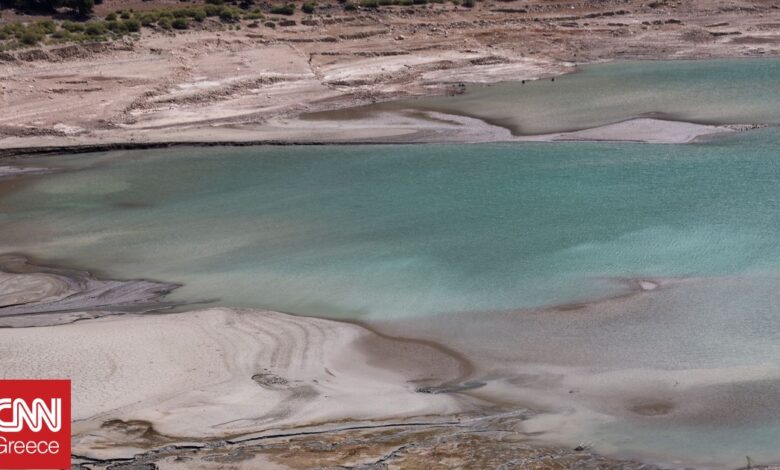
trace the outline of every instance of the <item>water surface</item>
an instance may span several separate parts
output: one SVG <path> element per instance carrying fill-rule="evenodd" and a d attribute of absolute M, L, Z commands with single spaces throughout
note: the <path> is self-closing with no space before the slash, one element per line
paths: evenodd
<path fill-rule="evenodd" d="M 470 116 L 510 129 L 515 135 L 532 135 L 580 130 L 640 117 L 650 117 L 707 124 L 780 124 L 780 59 L 730 59 L 729 60 L 620 62 L 605 64 L 580 66 L 575 73 L 544 80 L 468 86 L 463 95 L 430 97 L 378 104 L 345 110 L 311 114 L 309 118 L 360 118 L 370 113 L 411 109 Z"/>

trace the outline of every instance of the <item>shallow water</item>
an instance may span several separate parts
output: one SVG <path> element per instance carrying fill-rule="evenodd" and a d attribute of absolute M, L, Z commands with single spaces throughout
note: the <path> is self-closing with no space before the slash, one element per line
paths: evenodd
<path fill-rule="evenodd" d="M 462 95 L 419 98 L 310 115 L 311 118 L 361 117 L 374 112 L 414 109 L 470 116 L 510 129 L 515 135 L 531 135 L 579 130 L 623 121 L 637 117 L 652 117 L 709 124 L 758 123 L 780 125 L 780 59 L 731 59 L 730 60 L 626 62 L 582 66 L 574 73 L 550 79 L 525 82 L 510 82 L 487 86 L 483 85 L 468 86 Z"/>
<path fill-rule="evenodd" d="M 272 308 L 283 311 L 334 316 L 381 318 L 449 312 L 493 311 L 558 304 L 625 292 L 625 286 L 612 278 L 647 276 L 699 276 L 776 271 L 780 265 L 778 179 L 780 175 L 779 134 L 772 129 L 708 143 L 684 146 L 578 143 L 499 145 L 353 146 L 176 149 L 57 158 L 59 165 L 88 168 L 30 179 L 30 184 L 2 199 L 2 242 L 5 248 L 96 269 L 115 277 L 148 277 L 186 284 L 175 296 L 182 299 L 218 299 L 221 304 Z"/>

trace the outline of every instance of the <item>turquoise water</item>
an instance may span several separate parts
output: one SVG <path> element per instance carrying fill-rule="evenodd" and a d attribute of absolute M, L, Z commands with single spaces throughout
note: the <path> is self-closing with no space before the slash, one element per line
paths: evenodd
<path fill-rule="evenodd" d="M 47 162 L 80 169 L 36 178 L 1 201 L 3 228 L 0 239 L 5 248 L 71 264 L 85 265 L 115 277 L 148 277 L 185 284 L 174 296 L 181 299 L 217 299 L 220 304 L 271 308 L 283 311 L 331 316 L 382 318 L 452 312 L 491 311 L 550 305 L 620 293 L 625 287 L 612 278 L 644 276 L 703 276 L 780 270 L 779 155 L 780 134 L 772 128 L 708 143 L 684 146 L 588 143 L 497 145 L 353 146 L 177 149 L 62 157 Z"/>
<path fill-rule="evenodd" d="M 467 94 L 406 100 L 313 115 L 333 117 L 360 117 L 367 113 L 388 110 L 412 109 L 436 111 L 475 117 L 508 128 L 518 136 L 578 130 L 644 116 L 709 124 L 748 123 L 780 124 L 780 59 L 730 59 L 732 60 L 628 62 L 581 66 L 574 73 L 550 79 L 522 83 L 510 82 L 489 86 L 479 85 L 467 87 Z"/>

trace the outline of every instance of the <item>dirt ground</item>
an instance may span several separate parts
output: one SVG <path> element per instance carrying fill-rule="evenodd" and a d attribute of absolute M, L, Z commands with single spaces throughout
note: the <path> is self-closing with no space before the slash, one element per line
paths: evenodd
<path fill-rule="evenodd" d="M 607 0 L 603 1 L 547 0 L 484 1 L 471 9 L 449 3 L 413 6 L 386 6 L 376 10 L 346 11 L 335 2 L 311 16 L 297 10 L 288 27 L 249 27 L 245 20 L 240 30 L 229 30 L 209 19 L 201 29 L 171 34 L 144 28 L 142 36 L 109 43 L 60 46 L 15 51 L 0 55 L 0 148 L 167 141 L 341 141 L 383 138 L 394 132 L 380 122 L 369 128 L 328 127 L 319 130 L 294 119 L 301 113 L 339 108 L 408 96 L 457 91 L 461 83 L 483 83 L 536 78 L 563 73 L 576 64 L 610 60 L 639 59 L 777 56 L 780 52 L 780 4 L 772 0 Z M 100 11 L 156 4 L 123 0 L 106 0 Z"/>

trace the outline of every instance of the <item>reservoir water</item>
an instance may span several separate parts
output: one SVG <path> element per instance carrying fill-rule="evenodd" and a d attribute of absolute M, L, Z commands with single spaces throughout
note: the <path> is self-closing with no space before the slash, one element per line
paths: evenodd
<path fill-rule="evenodd" d="M 113 278 L 149 278 L 182 283 L 172 299 L 377 322 L 437 322 L 441 329 L 458 318 L 489 318 L 511 312 L 512 338 L 495 338 L 496 355 L 516 347 L 528 361 L 576 371 L 567 374 L 606 397 L 634 383 L 646 388 L 648 377 L 686 391 L 658 391 L 662 404 L 631 405 L 642 412 L 633 417 L 597 404 L 575 418 L 585 423 L 562 437 L 592 441 L 598 451 L 682 465 L 735 467 L 749 454 L 756 462 L 780 462 L 780 293 L 780 131 L 773 126 L 683 145 L 577 142 L 546 143 L 181 148 L 62 156 L 28 160 L 31 165 L 54 167 L 61 171 L 6 182 L 0 205 L 0 248 L 63 264 L 88 268 Z M 665 63 L 596 66 L 558 80 L 562 96 L 552 97 L 545 83 L 489 87 L 458 97 L 444 108 L 500 121 L 521 133 L 570 129 L 648 114 L 707 122 L 778 123 L 778 61 L 720 61 L 680 64 L 683 80 Z M 630 292 L 626 279 L 673 279 L 676 284 L 639 305 L 598 314 L 573 311 L 539 314 L 547 307 L 614 297 Z M 520 114 L 497 105 L 508 94 L 543 111 L 531 126 Z M 488 113 L 479 105 L 492 99 L 495 106 Z M 473 335 L 491 326 L 473 324 Z"/>
<path fill-rule="evenodd" d="M 315 147 L 193 148 L 61 157 L 47 162 L 76 169 L 33 179 L 1 200 L 4 248 L 98 270 L 113 277 L 148 277 L 185 284 L 174 296 L 181 299 L 216 299 L 221 304 L 270 308 L 288 312 L 335 316 L 395 317 L 452 312 L 495 311 L 566 303 L 622 293 L 625 286 L 613 279 L 631 277 L 711 276 L 780 271 L 779 149 L 780 135 L 771 128 L 695 145 L 658 145 L 603 143 Z"/>
<path fill-rule="evenodd" d="M 517 135 L 531 135 L 579 130 L 619 122 L 638 117 L 648 117 L 708 124 L 780 124 L 780 59 L 729 59 L 704 61 L 658 61 L 624 62 L 579 66 L 570 74 L 544 80 L 467 86 L 466 93 L 454 96 L 436 96 L 382 103 L 343 110 L 309 114 L 314 120 L 318 117 L 358 119 L 370 113 L 411 109 L 470 116 L 507 128 Z"/>

